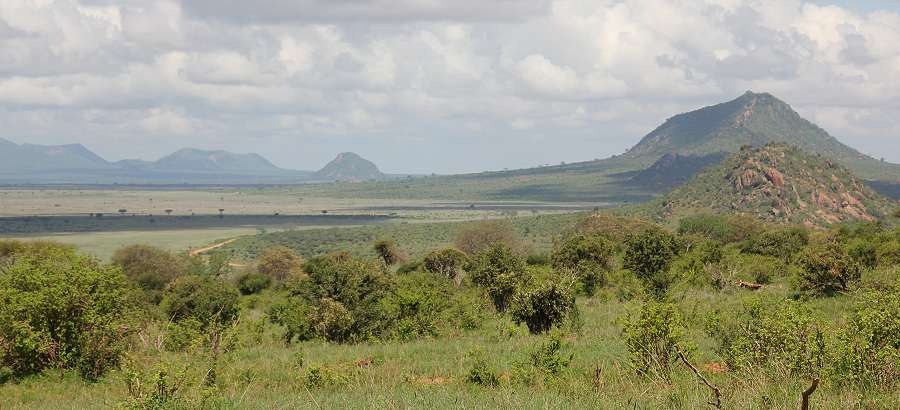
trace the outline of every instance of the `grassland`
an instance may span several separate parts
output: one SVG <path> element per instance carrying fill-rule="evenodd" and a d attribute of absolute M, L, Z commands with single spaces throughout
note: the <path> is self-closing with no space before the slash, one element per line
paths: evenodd
<path fill-rule="evenodd" d="M 478 222 L 470 221 L 423 223 L 391 223 L 358 227 L 337 227 L 325 229 L 288 230 L 260 235 L 253 235 L 241 237 L 234 242 L 214 252 L 228 252 L 235 261 L 249 261 L 256 258 L 267 248 L 278 245 L 289 247 L 303 257 L 310 257 L 338 250 L 345 250 L 355 255 L 368 257 L 375 256 L 371 244 L 378 239 L 390 238 L 395 241 L 401 249 L 411 257 L 421 257 L 428 251 L 436 248 L 453 244 L 454 239 L 461 230 Z M 528 250 L 535 253 L 547 253 L 553 245 L 555 238 L 571 227 L 583 215 L 579 213 L 567 213 L 507 218 Z"/>
<path fill-rule="evenodd" d="M 597 408 L 601 409 L 706 408 L 710 393 L 686 367 L 675 367 L 671 380 L 640 376 L 631 368 L 621 334 L 621 320 L 638 307 L 638 301 L 619 300 L 611 289 L 596 296 L 578 300 L 584 326 L 565 332 L 562 354 L 573 358 L 570 365 L 557 376 L 526 383 L 516 380 L 516 368 L 547 336 L 535 336 L 501 316 L 490 315 L 479 329 L 457 331 L 436 338 L 343 345 L 313 341 L 287 345 L 280 339 L 280 330 L 263 323 L 268 294 L 248 299 L 232 347 L 219 358 L 216 385 L 205 388 L 203 382 L 211 358 L 201 351 L 174 353 L 162 351 L 153 346 L 160 329 L 145 330 L 142 342 L 136 342 L 125 369 L 114 371 L 99 383 L 84 383 L 74 373 L 51 371 L 25 381 L 0 385 L 0 404 L 3 408 L 40 409 L 46 408 L 95 409 L 115 407 L 129 398 L 126 380 L 130 372 L 149 376 L 160 370 L 166 371 L 170 380 L 182 380 L 176 398 L 164 408 L 336 408 L 347 409 L 396 408 L 512 408 L 542 409 Z M 763 371 L 739 372 L 722 371 L 721 358 L 715 351 L 715 342 L 701 331 L 706 314 L 719 310 L 726 311 L 749 299 L 765 297 L 785 298 L 788 292 L 785 279 L 752 296 L 745 290 L 730 288 L 724 292 L 683 290 L 674 297 L 691 327 L 688 337 L 698 348 L 692 359 L 710 381 L 721 388 L 724 408 L 798 408 L 800 392 L 809 386 L 809 379 L 771 374 Z M 813 395 L 813 409 L 891 409 L 900 406 L 897 391 L 857 390 L 825 384 Z M 842 311 L 853 299 L 849 295 L 809 302 L 814 314 L 835 328 L 842 325 Z M 488 366 L 502 374 L 499 387 L 481 387 L 465 382 L 475 353 L 487 359 Z M 306 382 L 309 370 L 323 365 L 340 378 L 334 385 L 314 386 Z"/>

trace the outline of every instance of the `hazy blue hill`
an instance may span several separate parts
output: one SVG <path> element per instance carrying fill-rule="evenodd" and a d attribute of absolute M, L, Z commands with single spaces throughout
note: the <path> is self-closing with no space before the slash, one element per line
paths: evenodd
<path fill-rule="evenodd" d="M 4 139 L 0 144 L 0 173 L 43 172 L 88 170 L 99 170 L 115 168 L 114 166 L 80 144 L 56 145 L 48 145 L 26 144 L 18 145 Z"/>
<path fill-rule="evenodd" d="M 772 143 L 759 148 L 744 149 L 732 155 L 719 164 L 709 167 L 691 180 L 651 205 L 652 214 L 663 219 L 677 220 L 686 215 L 701 212 L 747 214 L 765 221 L 823 225 L 845 221 L 876 220 L 891 211 L 897 204 L 875 192 L 854 175 L 848 168 L 822 155 L 808 153 L 794 146 L 781 143 Z"/>
<path fill-rule="evenodd" d="M 188 148 L 176 152 L 160 159 L 151 165 L 151 168 L 168 172 L 179 171 L 218 172 L 241 173 L 281 173 L 287 171 L 277 167 L 264 158 L 257 154 L 237 154 L 219 150 L 211 151 Z"/>
<path fill-rule="evenodd" d="M 352 152 L 345 152 L 337 155 L 337 157 L 331 161 L 313 175 L 311 179 L 318 181 L 362 181 L 383 179 L 386 176 L 379 170 L 375 164 Z"/>
<path fill-rule="evenodd" d="M 760 146 L 773 142 L 784 142 L 798 147 L 808 152 L 824 155 L 846 165 L 859 175 L 869 179 L 887 179 L 900 177 L 900 165 L 882 162 L 861 153 L 837 140 L 819 127 L 803 118 L 786 103 L 767 93 L 748 92 L 734 100 L 674 116 L 650 133 L 625 154 L 626 158 L 660 157 L 668 153 L 687 155 L 704 155 L 722 152 L 736 152 L 744 145 Z"/>

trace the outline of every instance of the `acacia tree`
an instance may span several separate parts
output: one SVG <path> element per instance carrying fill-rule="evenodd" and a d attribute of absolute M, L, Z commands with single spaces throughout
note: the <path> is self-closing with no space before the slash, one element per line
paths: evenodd
<path fill-rule="evenodd" d="M 375 242 L 373 248 L 378 256 L 388 267 L 404 261 L 406 257 L 393 240 L 387 239 L 383 239 Z"/>
<path fill-rule="evenodd" d="M 268 276 L 276 281 L 282 281 L 289 277 L 302 274 L 303 270 L 303 259 L 291 249 L 283 246 L 275 246 L 266 250 L 259 258 L 257 262 L 257 271 L 261 274 Z"/>

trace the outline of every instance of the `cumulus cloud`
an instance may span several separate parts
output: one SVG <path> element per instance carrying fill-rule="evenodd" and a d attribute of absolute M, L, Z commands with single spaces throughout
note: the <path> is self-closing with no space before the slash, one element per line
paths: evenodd
<path fill-rule="evenodd" d="M 325 163 L 336 151 L 357 150 L 396 172 L 455 172 L 590 159 L 623 151 L 665 118 L 689 109 L 731 99 L 748 89 L 772 92 L 852 146 L 900 161 L 895 139 L 900 128 L 900 14 L 889 10 L 859 10 L 800 1 L 709 0 L 690 2 L 655 0 L 340 0 L 271 0 L 260 2 L 229 0 L 6 0 L 0 3 L 0 124 L 12 140 L 40 143 L 84 142 L 111 159 L 141 155 L 150 158 L 187 145 L 261 152 L 282 166 L 309 169 Z"/>

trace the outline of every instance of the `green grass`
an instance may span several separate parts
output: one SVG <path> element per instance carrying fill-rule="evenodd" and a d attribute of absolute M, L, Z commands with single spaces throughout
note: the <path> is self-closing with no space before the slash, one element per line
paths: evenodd
<path fill-rule="evenodd" d="M 223 354 L 217 367 L 217 383 L 214 389 L 204 389 L 200 383 L 211 361 L 204 353 L 168 353 L 136 340 L 128 368 L 144 373 L 166 368 L 172 375 L 182 368 L 187 371 L 176 408 L 200 408 L 206 394 L 205 408 L 607 408 L 705 408 L 708 392 L 684 366 L 675 366 L 671 382 L 640 376 L 631 369 L 621 335 L 621 318 L 637 308 L 637 301 L 621 302 L 608 290 L 593 298 L 578 300 L 585 324 L 580 332 L 566 334 L 563 354 L 574 354 L 570 367 L 557 378 L 528 385 L 509 379 L 514 368 L 544 337 L 531 335 L 502 317 L 491 315 L 479 330 L 452 332 L 441 337 L 402 342 L 383 342 L 342 345 L 313 341 L 286 346 L 279 338 L 279 330 L 269 324 L 261 334 L 242 333 L 233 349 Z M 692 360 L 723 392 L 723 408 L 798 408 L 799 393 L 810 383 L 802 378 L 772 378 L 761 372 L 734 372 L 714 373 L 706 370 L 708 364 L 722 360 L 715 352 L 713 343 L 698 328 L 702 313 L 714 307 L 733 306 L 748 293 L 734 288 L 721 292 L 690 290 L 675 296 L 691 327 L 688 337 L 700 347 Z M 127 399 L 124 371 L 118 370 L 98 383 L 84 383 L 72 373 L 51 371 L 23 381 L 0 386 L 0 405 L 4 408 L 108 408 Z M 841 389 L 826 383 L 813 395 L 813 405 L 819 409 L 868 408 L 898 408 L 900 397 L 889 391 Z M 490 366 L 501 373 L 501 386 L 494 388 L 473 386 L 465 382 L 472 351 L 481 351 Z M 311 366 L 329 366 L 347 379 L 336 386 L 306 387 L 302 377 Z M 813 309 L 835 326 L 839 324 L 840 314 L 835 306 L 846 306 L 849 296 L 812 302 Z M 262 315 L 264 302 L 255 308 L 245 310 L 243 321 L 251 323 Z M 784 283 L 762 291 L 773 297 L 785 296 Z M 373 365 L 358 368 L 356 361 L 372 358 Z M 153 341 L 154 329 L 145 332 L 146 340 Z M 594 378 L 596 368 L 601 369 L 597 385 Z M 303 365 L 296 358 L 302 353 Z"/>

